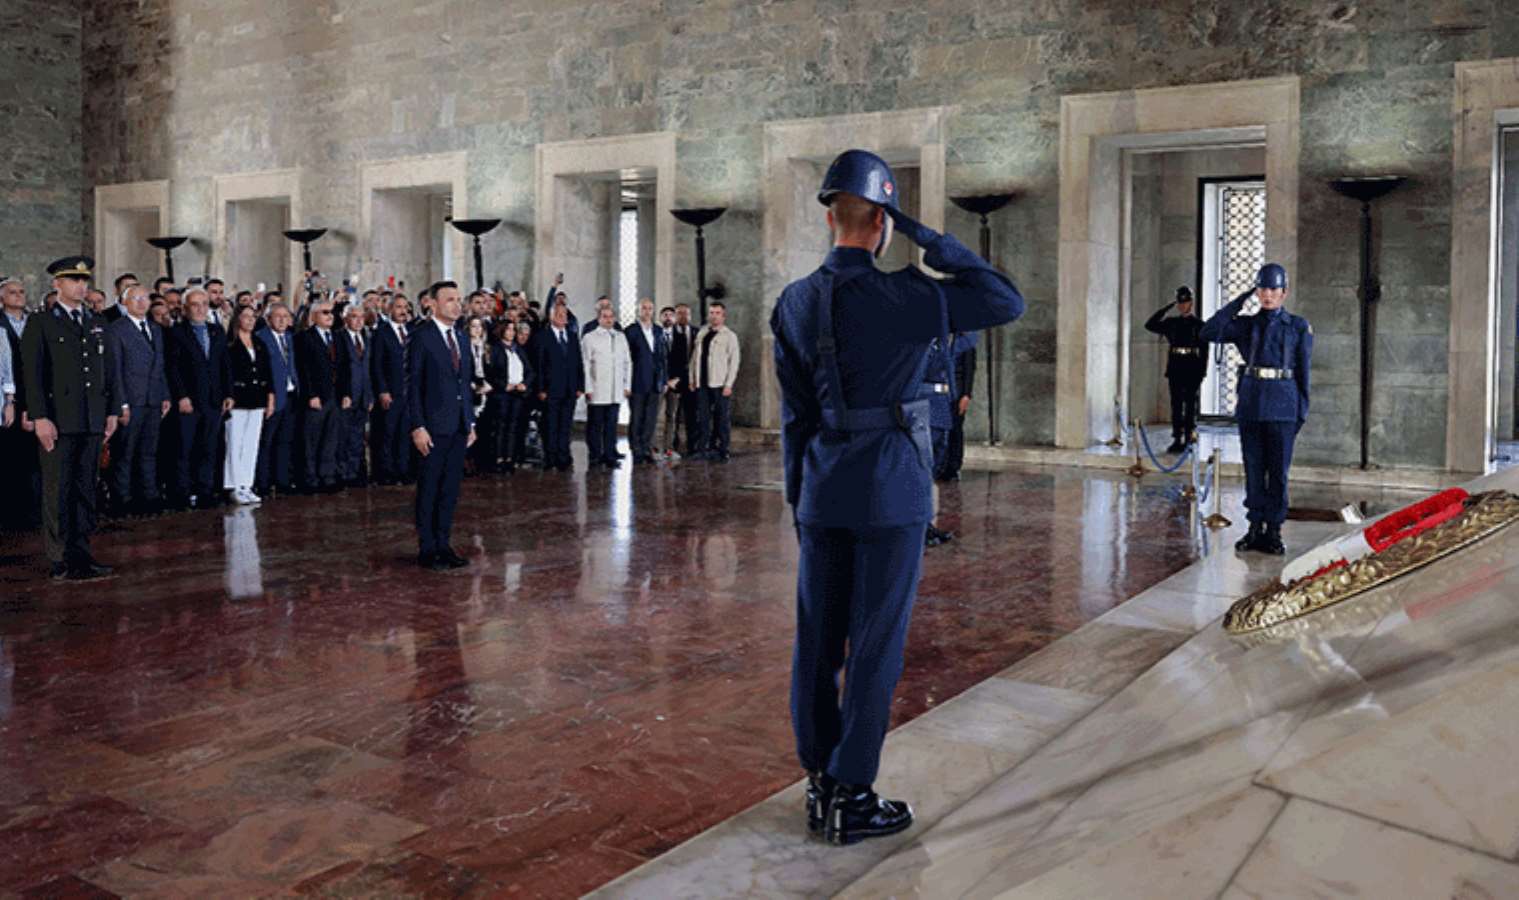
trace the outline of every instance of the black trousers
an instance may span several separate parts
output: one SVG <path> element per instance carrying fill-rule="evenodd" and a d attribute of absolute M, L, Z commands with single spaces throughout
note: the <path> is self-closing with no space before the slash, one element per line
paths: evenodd
<path fill-rule="evenodd" d="M 694 389 L 682 396 L 682 403 L 686 429 L 684 452 L 688 454 L 706 449 L 708 430 L 703 419 L 700 389 Z"/>
<path fill-rule="evenodd" d="M 1201 380 L 1191 377 L 1170 377 L 1168 380 L 1171 405 L 1172 427 L 1173 436 L 1183 440 L 1195 431 L 1199 409 Z"/>
<path fill-rule="evenodd" d="M 449 549 L 453 518 L 460 492 L 468 432 L 461 431 L 448 436 L 432 435 L 433 446 L 430 452 L 422 458 L 416 493 L 415 520 L 420 553 L 429 555 Z"/>
<path fill-rule="evenodd" d="M 20 530 L 34 528 L 39 519 L 41 487 L 38 453 L 39 445 L 34 433 L 26 431 L 20 426 L 20 414 L 9 428 L 0 428 L 0 495 L 6 499 L 0 506 L 0 526 Z"/>
<path fill-rule="evenodd" d="M 342 423 L 340 441 L 339 464 L 340 478 L 345 481 L 356 481 L 366 476 L 366 430 L 369 414 L 362 406 L 356 404 L 345 410 L 339 410 L 339 417 Z"/>
<path fill-rule="evenodd" d="M 162 417 L 159 406 L 131 406 L 129 424 L 119 427 L 111 439 L 111 479 L 115 502 L 122 505 L 157 500 L 159 496 L 157 461 L 159 438 Z"/>
<path fill-rule="evenodd" d="M 378 402 L 375 408 L 378 435 L 375 440 L 376 452 L 374 459 L 376 472 L 379 478 L 386 480 L 400 480 L 415 477 L 416 463 L 408 425 L 408 410 L 403 398 L 395 397 L 389 410 L 380 409 Z"/>
<path fill-rule="evenodd" d="M 491 462 L 498 461 L 520 463 L 525 452 L 527 402 L 525 392 L 507 392 L 493 396 L 490 403 L 491 412 Z"/>
<path fill-rule="evenodd" d="M 722 388 L 701 388 L 698 393 L 698 413 L 696 420 L 701 424 L 702 438 L 700 449 L 709 450 L 723 457 L 728 456 L 731 430 L 731 396 L 724 396 Z"/>
<path fill-rule="evenodd" d="M 191 414 L 177 413 L 178 456 L 175 474 L 175 495 L 181 500 L 194 496 L 206 498 L 216 494 L 216 473 L 220 459 L 217 453 L 222 429 L 222 415 L 219 408 L 209 409 L 197 404 Z"/>
<path fill-rule="evenodd" d="M 953 420 L 953 425 L 949 432 L 944 461 L 940 470 L 936 473 L 937 477 L 951 478 L 958 475 L 963 465 L 965 444 L 964 430 L 965 416 L 956 414 Z"/>
<path fill-rule="evenodd" d="M 89 539 L 96 526 L 96 487 L 102 441 L 101 434 L 60 434 L 52 451 L 43 451 L 39 442 L 37 451 L 42 484 L 42 515 L 45 548 L 50 562 L 75 564 L 90 557 Z"/>
<path fill-rule="evenodd" d="M 652 457 L 652 446 L 659 412 L 661 396 L 657 393 L 633 393 L 629 399 L 630 413 L 629 440 L 631 453 L 634 459 L 638 459 Z"/>
<path fill-rule="evenodd" d="M 590 461 L 610 464 L 617 463 L 619 459 L 617 448 L 617 424 L 620 404 L 588 404 L 586 430 Z"/>
<path fill-rule="evenodd" d="M 265 493 L 272 485 L 287 490 L 294 484 L 294 474 L 292 470 L 292 452 L 294 443 L 295 425 L 294 408 L 288 404 L 284 409 L 278 411 L 264 423 L 260 433 L 260 443 L 254 489 L 256 493 Z"/>
<path fill-rule="evenodd" d="M 308 487 L 328 486 L 338 480 L 338 450 L 341 437 L 341 411 L 337 401 L 324 402 L 320 410 L 315 410 L 302 403 L 302 428 L 304 473 Z"/>
<path fill-rule="evenodd" d="M 572 397 L 565 399 L 548 398 L 545 403 L 544 420 L 546 433 L 544 437 L 544 467 L 570 466 L 572 462 L 570 451 L 570 437 L 576 398 Z"/>

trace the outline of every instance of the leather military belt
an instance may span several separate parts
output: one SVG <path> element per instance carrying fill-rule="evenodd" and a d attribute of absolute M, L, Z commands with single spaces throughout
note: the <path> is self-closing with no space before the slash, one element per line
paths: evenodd
<path fill-rule="evenodd" d="M 925 386 L 934 394 L 946 394 L 950 393 L 950 385 L 946 383 L 925 382 Z"/>
<path fill-rule="evenodd" d="M 1191 356 L 1196 356 L 1200 355 L 1200 349 L 1192 347 L 1172 347 L 1169 352 L 1174 355 Z"/>
<path fill-rule="evenodd" d="M 1258 367 L 1242 367 L 1242 375 L 1262 380 L 1286 380 L 1295 377 L 1292 369 Z"/>

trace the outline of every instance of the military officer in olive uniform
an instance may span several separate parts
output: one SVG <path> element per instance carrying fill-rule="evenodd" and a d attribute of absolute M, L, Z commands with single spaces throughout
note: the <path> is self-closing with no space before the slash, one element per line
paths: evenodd
<path fill-rule="evenodd" d="M 42 478 L 42 507 L 45 545 L 54 578 L 87 579 L 109 574 L 110 568 L 97 562 L 90 553 L 89 538 L 96 524 L 96 486 L 102 441 L 115 433 L 119 401 L 112 396 L 113 355 L 104 334 L 108 323 L 84 304 L 94 265 L 90 257 L 76 256 L 57 260 L 48 267 L 58 299 L 48 311 L 29 317 L 21 342 L 27 407 L 35 427 Z"/>
<path fill-rule="evenodd" d="M 1201 336 L 1205 341 L 1233 343 L 1246 361 L 1240 373 L 1236 411 L 1246 475 L 1246 506 L 1250 530 L 1235 544 L 1237 550 L 1282 555 L 1285 551 L 1279 532 L 1288 510 L 1288 476 L 1296 437 L 1308 415 L 1313 331 L 1307 320 L 1282 308 L 1288 292 L 1288 275 L 1284 267 L 1272 262 L 1259 269 L 1254 290 L 1246 292 L 1213 315 L 1202 327 Z M 1243 305 L 1252 293 L 1260 300 L 1260 311 L 1254 316 L 1241 315 Z"/>
<path fill-rule="evenodd" d="M 1146 330 L 1165 337 L 1169 345 L 1165 374 L 1169 386 L 1173 440 L 1167 452 L 1180 453 L 1189 442 L 1195 442 L 1200 389 L 1206 373 L 1207 343 L 1199 337 L 1204 323 L 1194 314 L 1193 294 L 1187 286 L 1177 288 L 1176 301 L 1157 311 L 1145 324 Z M 1178 314 L 1170 319 L 1165 316 L 1174 307 Z"/>
<path fill-rule="evenodd" d="M 837 845 L 900 832 L 913 822 L 909 804 L 880 798 L 873 790 L 922 562 L 925 531 L 932 514 L 932 455 L 927 370 L 934 358 L 947 356 L 951 331 L 972 331 L 1008 322 L 1020 316 L 1024 302 L 1012 282 L 955 239 L 923 226 L 899 211 L 895 179 L 888 165 L 873 153 L 851 149 L 832 162 L 819 193 L 835 243 L 819 270 L 785 288 L 771 316 L 777 374 L 782 393 L 782 430 L 786 496 L 794 511 L 800 549 L 791 706 L 799 760 L 808 773 L 807 818 L 809 831 Z M 894 226 L 925 251 L 924 262 L 949 278 L 937 281 L 912 267 L 886 274 L 873 265 L 891 239 Z"/>

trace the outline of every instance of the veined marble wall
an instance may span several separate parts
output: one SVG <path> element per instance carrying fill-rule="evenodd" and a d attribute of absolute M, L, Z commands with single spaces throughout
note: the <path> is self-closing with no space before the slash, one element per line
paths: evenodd
<path fill-rule="evenodd" d="M 1134 5 L 1052 0 L 938 0 L 861 5 L 839 0 L 485 3 L 478 0 L 101 0 L 84 10 L 85 119 L 95 137 L 84 150 L 86 184 L 171 179 L 175 229 L 202 236 L 212 233 L 211 177 L 231 172 L 294 168 L 301 171 L 305 221 L 351 233 L 316 245 L 319 268 L 349 269 L 360 205 L 360 162 L 465 150 L 469 211 L 507 219 L 486 241 L 487 276 L 541 295 L 551 274 L 533 268 L 535 147 L 540 143 L 657 132 L 677 135 L 673 206 L 730 206 L 708 233 L 709 277 L 729 285 L 731 319 L 743 337 L 746 363 L 735 408 L 741 422 L 759 421 L 764 324 L 770 303 L 757 250 L 762 243 L 763 126 L 766 122 L 945 106 L 945 184 L 950 195 L 1016 188 L 1021 199 L 996 218 L 994 255 L 1030 298 L 1027 316 L 1001 338 L 1008 387 L 1000 430 L 1010 443 L 1054 441 L 1059 111 L 1062 95 L 1290 75 L 1301 78 L 1300 247 L 1296 298 L 1318 333 L 1316 414 L 1298 447 L 1301 462 L 1343 464 L 1355 458 L 1355 435 L 1334 418 L 1355 409 L 1355 210 L 1324 185 L 1335 175 L 1392 172 L 1412 176 L 1411 184 L 1381 204 L 1384 295 L 1377 412 L 1389 425 L 1377 432 L 1373 456 L 1382 464 L 1438 467 L 1445 463 L 1449 332 L 1453 62 L 1519 55 L 1519 19 L 1499 4 L 1425 0 Z M 693 231 L 681 226 L 674 233 L 672 300 L 694 296 Z M 976 220 L 949 207 L 946 225 L 974 247 Z M 986 430 L 980 403 L 971 421 L 972 439 Z"/>

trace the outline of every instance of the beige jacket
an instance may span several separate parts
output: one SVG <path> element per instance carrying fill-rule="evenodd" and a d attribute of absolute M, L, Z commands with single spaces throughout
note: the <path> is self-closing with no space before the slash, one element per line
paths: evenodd
<path fill-rule="evenodd" d="M 701 383 L 702 351 L 706 337 L 711 330 L 710 326 L 703 326 L 696 335 L 692 344 L 690 363 L 690 383 L 692 387 L 732 388 L 736 384 L 740 363 L 740 346 L 736 334 L 725 326 L 718 332 L 711 345 L 711 358 L 709 366 L 710 385 Z"/>

